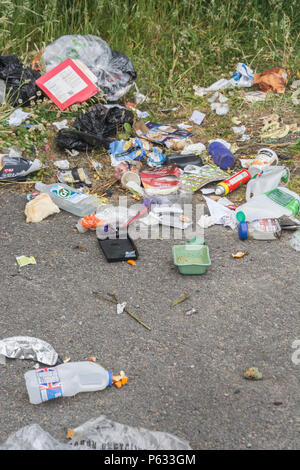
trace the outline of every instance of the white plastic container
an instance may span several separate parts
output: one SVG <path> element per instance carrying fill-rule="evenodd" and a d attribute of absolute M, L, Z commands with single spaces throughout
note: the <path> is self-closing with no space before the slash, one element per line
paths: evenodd
<path fill-rule="evenodd" d="M 284 187 L 280 187 L 254 197 L 250 198 L 250 200 L 237 208 L 235 212 L 238 222 L 247 221 L 252 221 L 267 218 L 275 218 L 277 219 L 284 215 L 290 216 L 299 214 L 300 200 L 300 196 Z"/>
<path fill-rule="evenodd" d="M 35 185 L 35 188 L 42 193 L 46 193 L 50 196 L 53 201 L 59 208 L 67 211 L 77 216 L 82 217 L 89 215 L 96 211 L 102 204 L 101 200 L 96 197 L 79 191 L 65 184 L 60 183 L 56 183 L 48 185 L 38 181 Z"/>
<path fill-rule="evenodd" d="M 112 372 L 106 370 L 98 364 L 90 361 L 83 361 L 81 362 L 70 362 L 61 364 L 55 367 L 49 367 L 42 369 L 30 370 L 24 374 L 27 390 L 29 395 L 30 403 L 37 404 L 56 398 L 61 397 L 73 396 L 80 392 L 88 392 L 102 390 L 108 386 L 112 385 L 113 379 Z"/>

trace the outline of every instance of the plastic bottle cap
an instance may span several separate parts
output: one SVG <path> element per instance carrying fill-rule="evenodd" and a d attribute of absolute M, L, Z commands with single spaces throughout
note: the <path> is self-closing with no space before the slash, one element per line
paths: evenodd
<path fill-rule="evenodd" d="M 236 213 L 236 218 L 238 221 L 239 222 L 244 222 L 246 219 L 244 212 L 240 211 Z"/>
<path fill-rule="evenodd" d="M 108 373 L 109 379 L 108 386 L 111 386 L 113 383 L 113 373 L 111 371 L 107 371 Z"/>
<path fill-rule="evenodd" d="M 238 234 L 240 239 L 242 240 L 246 240 L 248 237 L 248 227 L 247 222 L 243 221 L 238 224 Z"/>

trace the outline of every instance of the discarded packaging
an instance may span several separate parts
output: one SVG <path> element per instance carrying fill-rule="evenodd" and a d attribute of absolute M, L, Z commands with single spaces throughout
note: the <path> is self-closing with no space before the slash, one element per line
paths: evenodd
<path fill-rule="evenodd" d="M 168 166 L 154 168 L 140 172 L 140 175 L 146 194 L 152 195 L 159 194 L 168 194 L 175 191 L 179 188 L 180 184 L 179 178 L 181 173 L 179 168 L 175 165 L 166 165 Z"/>
<path fill-rule="evenodd" d="M 121 303 L 123 304 L 117 304 L 117 314 L 121 314 L 123 313 L 126 306 L 126 302 Z"/>
<path fill-rule="evenodd" d="M 269 89 L 276 93 L 284 93 L 286 85 L 288 81 L 291 72 L 280 67 L 276 68 L 270 69 L 262 73 L 258 74 L 254 74 L 254 80 L 253 85 L 258 85 L 263 92 L 267 92 Z"/>
<path fill-rule="evenodd" d="M 0 154 L 0 181 L 15 181 L 22 180 L 29 174 L 37 171 L 41 169 L 42 167 L 41 161 L 39 159 L 35 159 L 33 162 L 27 159 L 20 156 L 20 152 L 16 152 L 14 149 L 10 149 L 9 154 Z"/>
<path fill-rule="evenodd" d="M 261 149 L 260 149 L 255 159 L 240 159 L 240 162 L 243 168 L 247 168 L 251 174 L 253 176 L 262 169 L 273 164 L 273 163 L 278 164 L 278 157 L 276 153 L 271 149 L 267 148 L 263 148 Z"/>
<path fill-rule="evenodd" d="M 74 149 L 83 151 L 92 149 L 93 148 L 100 148 L 104 147 L 108 148 L 110 143 L 118 130 L 122 129 L 125 123 L 132 125 L 134 117 L 133 113 L 127 109 L 116 106 L 109 108 L 107 108 L 99 103 L 90 109 L 87 113 L 81 113 L 76 119 L 72 128 L 66 129 L 61 129 L 55 136 L 55 140 L 58 146 L 59 147 L 65 149 Z"/>
<path fill-rule="evenodd" d="M 198 190 L 202 187 L 212 182 L 223 180 L 228 178 L 228 173 L 222 170 L 215 165 L 210 165 L 208 164 L 201 167 L 193 165 L 188 165 L 184 168 L 183 172 L 180 177 L 181 185 L 182 189 L 188 189 L 194 191 L 194 192 Z"/>
<path fill-rule="evenodd" d="M 223 78 L 214 83 L 209 87 L 205 88 L 194 86 L 195 94 L 197 96 L 203 96 L 209 93 L 214 92 L 228 88 L 237 87 L 252 87 L 254 79 L 253 71 L 246 65 L 242 63 L 238 63 L 236 68 L 236 72 L 233 74 L 232 78 L 228 80 Z"/>
<path fill-rule="evenodd" d="M 173 251 L 174 263 L 178 268 L 181 274 L 195 275 L 202 274 L 206 272 L 207 267 L 211 265 L 208 246 L 204 245 L 198 245 L 191 244 L 187 245 L 173 245 Z"/>
<path fill-rule="evenodd" d="M 224 103 L 215 102 L 211 103 L 211 110 L 215 111 L 217 115 L 226 115 L 229 111 L 229 106 L 226 104 Z"/>
<path fill-rule="evenodd" d="M 255 102 L 265 101 L 266 97 L 266 93 L 265 93 L 261 91 L 252 91 L 244 94 L 244 96 L 245 100 L 252 103 Z"/>
<path fill-rule="evenodd" d="M 65 184 L 59 183 L 49 184 L 45 184 L 41 182 L 37 182 L 35 185 L 35 188 L 42 193 L 49 194 L 52 200 L 59 208 L 67 211 L 79 217 L 83 217 L 87 215 L 91 214 L 97 210 L 102 204 L 101 200 L 94 196 L 84 193 L 69 186 Z"/>
<path fill-rule="evenodd" d="M 59 182 L 67 184 L 72 185 L 76 188 L 79 188 L 85 186 L 89 187 L 93 186 L 84 168 L 75 167 L 70 170 L 62 170 L 57 173 L 57 177 Z"/>
<path fill-rule="evenodd" d="M 293 92 L 291 97 L 293 105 L 297 106 L 298 105 L 300 104 L 300 99 L 298 99 L 298 95 L 300 94 L 300 80 L 297 80 L 293 82 L 291 86 L 292 89 L 295 89 L 295 91 Z M 0 101 L 1 103 L 1 99 L 0 97 Z M 1 91 L 0 94 L 1 96 Z"/>
<path fill-rule="evenodd" d="M 59 213 L 60 211 L 59 207 L 53 202 L 48 194 L 40 194 L 26 204 L 25 209 L 26 221 L 27 223 L 31 222 L 36 223 L 41 221 L 51 215 L 55 213 Z"/>
<path fill-rule="evenodd" d="M 64 120 L 58 122 L 54 122 L 52 123 L 54 127 L 58 130 L 64 129 L 70 127 L 68 126 L 68 122 L 65 118 Z"/>
<path fill-rule="evenodd" d="M 95 450 L 117 450 L 121 451 L 136 450 L 192 450 L 187 442 L 171 434 L 149 430 L 142 428 L 136 428 L 126 425 L 114 422 L 101 415 L 100 417 L 91 420 L 76 428 L 71 430 L 71 444 L 75 448 L 79 445 L 86 445 Z"/>
<path fill-rule="evenodd" d="M 116 140 L 111 143 L 108 151 L 111 155 L 111 163 L 114 167 L 118 165 L 122 162 L 138 161 L 142 161 L 146 156 L 146 152 L 140 139 L 136 138 L 128 141 L 122 140 L 120 141 Z"/>
<path fill-rule="evenodd" d="M 217 202 L 210 198 L 205 196 L 203 196 L 207 204 L 210 214 L 214 219 L 216 224 L 220 224 L 226 226 L 230 226 L 233 230 L 236 226 L 235 213 L 227 205 L 222 204 L 224 197 Z"/>
<path fill-rule="evenodd" d="M 26 265 L 31 264 L 36 264 L 36 261 L 34 257 L 27 257 L 23 255 L 21 256 L 16 257 L 17 262 L 20 268 L 21 267 L 26 266 Z"/>
<path fill-rule="evenodd" d="M 70 165 L 70 164 L 68 160 L 57 160 L 59 161 L 55 161 L 54 164 L 57 167 L 62 170 L 66 170 L 69 169 Z"/>
<path fill-rule="evenodd" d="M 159 223 L 162 225 L 180 229 L 184 230 L 192 225 L 192 220 L 189 218 L 185 216 L 173 213 L 170 213 L 166 214 L 160 214 L 159 217 Z"/>
<path fill-rule="evenodd" d="M 149 121 L 146 123 L 147 131 L 143 133 L 142 129 L 138 135 L 149 141 L 163 145 L 167 145 L 171 140 L 176 142 L 181 141 L 193 135 L 193 133 L 188 131 L 177 128 L 176 126 L 164 125 Z M 184 145 L 184 141 L 182 144 Z"/>
<path fill-rule="evenodd" d="M 202 215 L 198 221 L 197 223 L 201 228 L 205 229 L 215 224 L 216 224 L 216 218 L 212 216 L 204 215 Z"/>
<path fill-rule="evenodd" d="M 266 219 L 255 220 L 251 222 L 246 222 L 246 221 L 238 223 L 238 234 L 240 239 L 245 240 L 251 238 L 261 240 L 271 240 L 278 239 L 281 234 L 281 227 L 277 219 L 266 218 Z"/>
<path fill-rule="evenodd" d="M 219 182 L 215 191 L 215 194 L 220 196 L 225 195 L 241 186 L 243 184 L 247 182 L 251 179 L 251 174 L 246 170 L 242 170 L 236 174 L 220 183 Z"/>
<path fill-rule="evenodd" d="M 99 91 L 95 84 L 80 66 L 80 62 L 76 62 L 68 58 L 42 76 L 36 81 L 36 85 L 40 87 L 47 96 L 57 105 L 60 110 L 64 110 L 73 104 L 79 102 L 84 102 Z"/>
<path fill-rule="evenodd" d="M 133 160 L 129 162 L 125 161 L 120 163 L 116 166 L 114 168 L 114 177 L 118 180 L 120 181 L 123 175 L 124 174 L 130 172 L 138 173 L 142 166 L 142 162 L 135 160 Z"/>
<path fill-rule="evenodd" d="M 129 91 L 136 77 L 136 73 L 128 57 L 123 53 L 112 50 L 107 43 L 97 36 L 89 35 L 67 35 L 61 37 L 46 47 L 41 59 L 45 62 L 47 72 L 52 69 L 67 58 L 74 59 L 78 59 L 84 63 L 97 78 L 97 87 L 103 91 L 105 98 L 109 101 L 116 101 Z"/>
<path fill-rule="evenodd" d="M 199 142 L 200 143 L 190 144 L 186 145 L 182 151 L 181 152 L 182 155 L 199 154 L 200 154 L 207 149 L 206 148 L 205 145 Z"/>
<path fill-rule="evenodd" d="M 185 315 L 189 316 L 190 315 L 197 313 L 198 313 L 198 310 L 194 308 L 191 309 L 185 312 Z"/>
<path fill-rule="evenodd" d="M 277 140 L 285 137 L 290 131 L 290 125 L 285 125 L 281 128 L 280 125 L 278 121 L 273 121 L 271 122 L 266 124 L 262 130 L 261 137 L 263 140 L 272 139 L 277 139 Z"/>
<path fill-rule="evenodd" d="M 15 433 L 11 434 L 6 441 L 0 444 L 0 450 L 90 450 L 109 450 L 113 451 L 146 450 L 192 450 L 188 443 L 172 434 L 133 427 L 112 421 L 101 415 L 100 417 L 94 418 L 79 426 L 68 431 L 68 436 L 71 440 L 69 444 L 61 443 L 52 437 L 49 433 L 45 431 L 36 423 L 26 426 L 20 429 Z"/>
<path fill-rule="evenodd" d="M 132 260 L 137 260 L 139 256 L 138 250 L 132 239 L 127 235 L 127 238 L 121 237 L 123 238 L 116 237 L 112 238 L 100 239 L 98 237 L 98 242 L 107 261 L 110 262 L 116 262 Z"/>
<path fill-rule="evenodd" d="M 23 105 L 29 104 L 30 101 L 35 101 L 37 98 L 37 93 L 40 91 L 34 82 L 40 77 L 40 72 L 33 70 L 29 67 L 24 67 L 24 66 L 15 55 L 4 55 L 0 57 L 0 78 L 5 82 L 6 88 L 6 101 L 13 106 L 16 107 Z"/>
<path fill-rule="evenodd" d="M 247 185 L 246 190 L 246 200 L 249 201 L 251 197 L 257 196 L 273 189 L 279 186 L 282 186 L 287 184 L 289 180 L 290 173 L 288 168 L 284 166 L 267 166 L 259 171 L 255 170 L 254 175 Z M 251 175 L 251 170 L 249 172 Z"/>
<path fill-rule="evenodd" d="M 30 115 L 31 113 L 24 112 L 23 110 L 18 108 L 10 115 L 8 121 L 9 125 L 14 126 L 16 127 L 21 125 L 21 123 L 27 119 Z"/>
<path fill-rule="evenodd" d="M 24 374 L 27 390 L 29 397 L 30 403 L 35 404 L 39 404 L 52 399 L 60 397 L 74 396 L 80 392 L 86 392 L 102 390 L 113 384 L 113 376 L 112 372 L 106 370 L 98 364 L 90 361 L 83 361 L 81 362 L 71 362 L 60 364 L 58 366 L 50 368 L 33 370 L 28 371 Z"/>
<path fill-rule="evenodd" d="M 208 150 L 213 159 L 214 163 L 218 165 L 222 170 L 232 169 L 235 163 L 235 159 L 234 156 L 231 151 L 222 144 L 223 143 L 217 142 L 213 142 L 209 145 Z"/>
<path fill-rule="evenodd" d="M 96 216 L 93 212 L 93 214 L 85 216 L 78 221 L 76 227 L 79 233 L 85 233 L 88 229 L 95 230 L 96 230 L 98 226 L 102 226 L 107 222 L 104 220 L 102 220 L 96 217 Z"/>
<path fill-rule="evenodd" d="M 196 110 L 194 110 L 190 119 L 190 121 L 191 121 L 198 125 L 201 125 L 206 115 L 205 114 L 200 112 Z"/>
<path fill-rule="evenodd" d="M 253 197 L 248 201 L 236 210 L 236 217 L 239 222 L 246 221 L 250 222 L 254 220 L 266 218 L 273 218 L 277 219 L 284 215 L 290 216 L 291 215 L 296 215 L 299 213 L 300 205 L 300 196 L 284 187 L 279 187 Z"/>
<path fill-rule="evenodd" d="M 38 338 L 25 336 L 14 336 L 16 337 L 11 337 L 0 340 L 0 353 L 11 359 L 24 359 L 36 361 L 40 363 L 52 366 L 56 364 L 58 360 L 58 355 L 51 345 L 44 341 Z"/>
<path fill-rule="evenodd" d="M 165 162 L 166 156 L 157 148 L 153 147 L 153 151 L 152 152 L 148 154 L 147 162 L 148 166 L 153 167 L 159 166 L 163 164 Z"/>

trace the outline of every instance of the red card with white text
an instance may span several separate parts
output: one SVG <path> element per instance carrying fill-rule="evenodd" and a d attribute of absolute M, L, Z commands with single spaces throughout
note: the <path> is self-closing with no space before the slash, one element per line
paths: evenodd
<path fill-rule="evenodd" d="M 67 108 L 77 102 L 84 102 L 99 91 L 95 85 L 79 67 L 70 59 L 67 59 L 45 74 L 35 82 L 38 87 L 42 89 L 47 96 L 62 110 Z"/>

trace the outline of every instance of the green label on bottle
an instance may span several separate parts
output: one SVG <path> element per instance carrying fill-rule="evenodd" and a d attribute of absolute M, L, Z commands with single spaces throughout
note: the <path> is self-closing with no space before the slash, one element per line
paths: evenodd
<path fill-rule="evenodd" d="M 265 195 L 271 199 L 271 200 L 277 204 L 282 206 L 291 211 L 294 215 L 298 214 L 299 210 L 299 202 L 296 198 L 289 194 L 277 188 L 274 189 L 265 193 Z"/>

